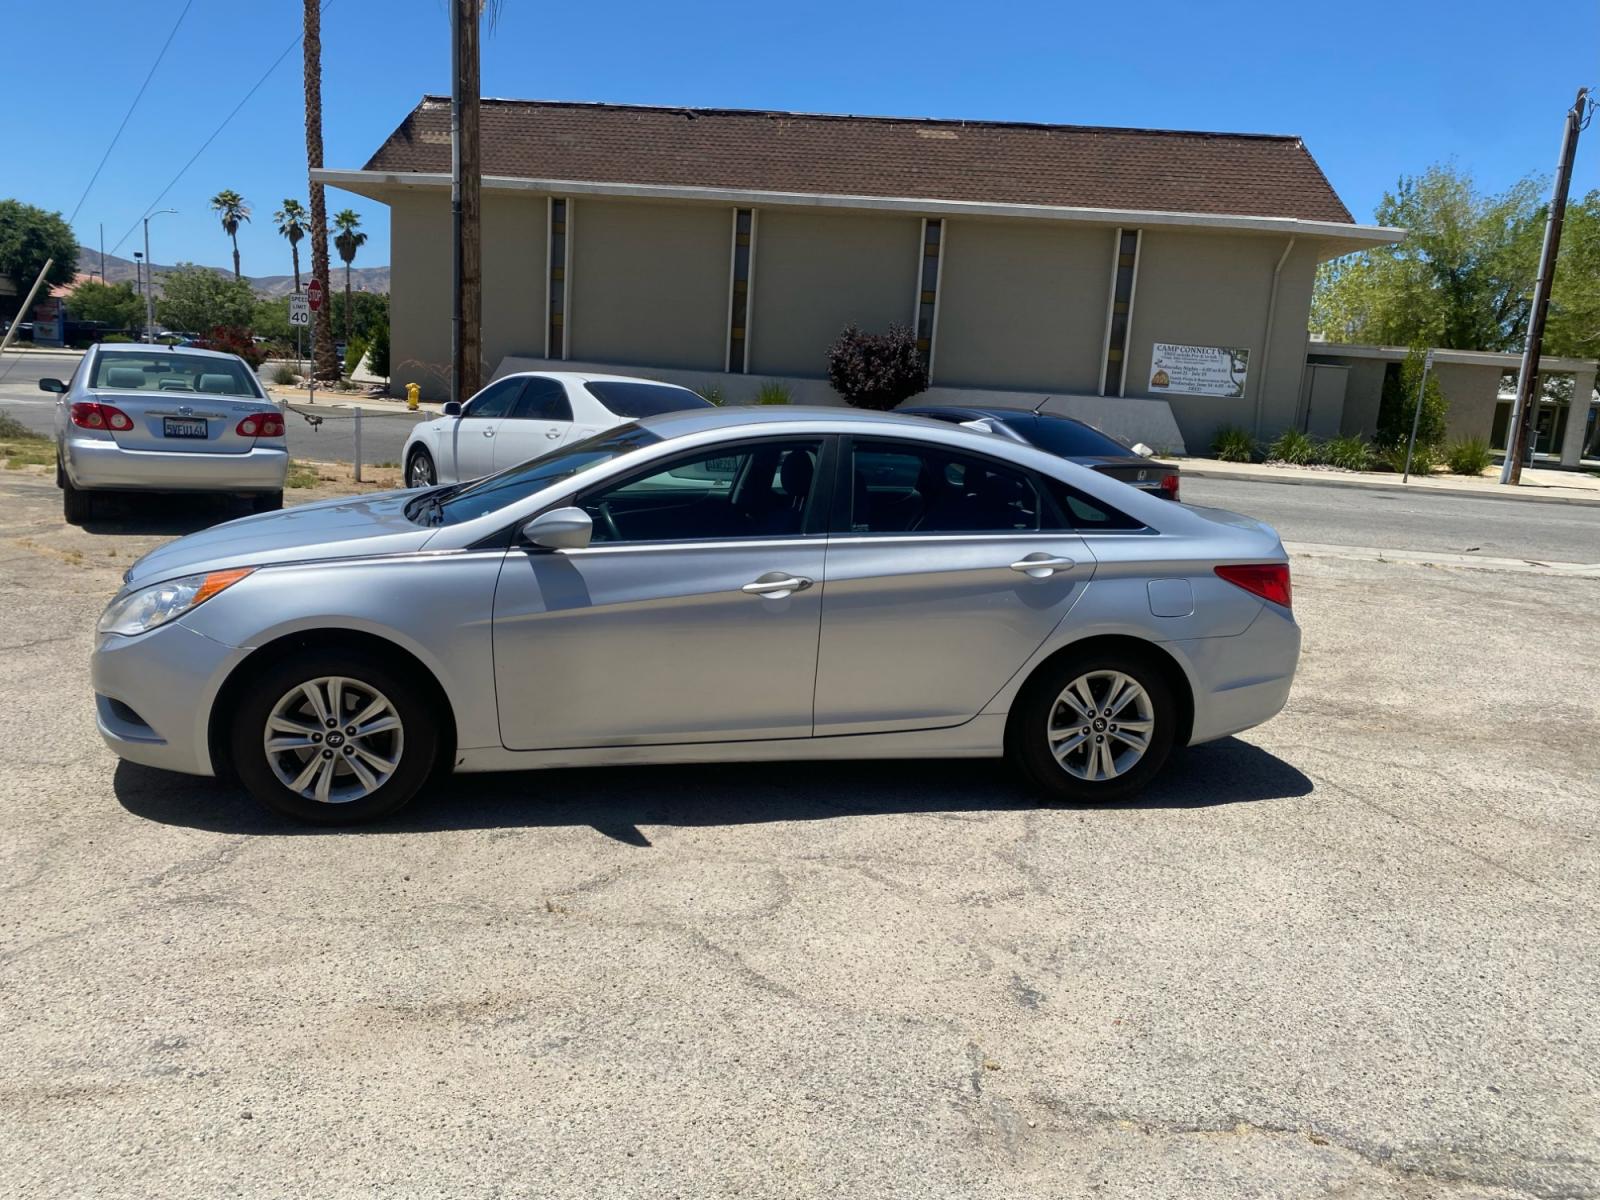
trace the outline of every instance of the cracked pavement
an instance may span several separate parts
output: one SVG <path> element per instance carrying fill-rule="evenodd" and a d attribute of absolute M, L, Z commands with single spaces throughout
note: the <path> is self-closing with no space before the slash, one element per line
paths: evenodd
<path fill-rule="evenodd" d="M 1318 556 L 1293 563 L 1306 655 L 1288 711 L 1261 730 L 1182 754 L 1143 802 L 1098 810 L 1040 808 L 995 764 L 956 762 L 629 768 L 468 777 L 439 787 L 391 824 L 360 832 L 291 828 L 217 784 L 118 764 L 95 736 L 86 662 L 96 617 L 132 557 L 186 527 L 181 509 L 85 531 L 64 529 L 49 478 L 25 470 L 0 477 L 0 601 L 7 615 L 0 727 L 0 1195 L 25 1197 L 420 1196 L 635 1197 L 1583 1197 L 1600 1195 L 1600 844 L 1594 818 L 1600 796 L 1597 581 Z"/>

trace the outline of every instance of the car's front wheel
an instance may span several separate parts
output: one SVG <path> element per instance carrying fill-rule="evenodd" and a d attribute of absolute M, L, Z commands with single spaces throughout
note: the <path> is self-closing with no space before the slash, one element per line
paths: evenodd
<path fill-rule="evenodd" d="M 1172 750 L 1178 723 L 1178 707 L 1166 674 L 1146 655 L 1113 650 L 1066 657 L 1046 667 L 1022 690 L 1008 730 L 1008 757 L 1051 798 L 1076 804 L 1119 800 L 1140 791 L 1160 770 Z"/>
<path fill-rule="evenodd" d="M 252 679 L 233 717 L 230 744 L 232 766 L 251 793 L 276 812 L 315 824 L 351 824 L 392 814 L 410 800 L 430 776 L 438 749 L 437 718 L 423 688 L 409 675 L 359 651 L 308 650 L 278 661 Z"/>
<path fill-rule="evenodd" d="M 408 457 L 406 465 L 405 480 L 407 486 L 413 488 L 431 487 L 437 483 L 437 470 L 430 454 L 425 448 L 419 447 L 413 450 Z"/>

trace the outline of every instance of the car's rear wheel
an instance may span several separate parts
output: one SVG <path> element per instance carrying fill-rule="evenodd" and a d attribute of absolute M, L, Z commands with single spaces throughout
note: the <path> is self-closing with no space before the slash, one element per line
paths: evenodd
<path fill-rule="evenodd" d="M 1166 674 L 1147 655 L 1113 650 L 1066 657 L 1047 666 L 1022 690 L 1008 730 L 1008 757 L 1052 799 L 1076 804 L 1120 800 L 1139 791 L 1160 771 L 1171 751 L 1178 725 L 1178 707 Z"/>
<path fill-rule="evenodd" d="M 431 487 L 437 483 L 437 471 L 430 453 L 424 448 L 418 447 L 411 452 L 407 460 L 405 476 L 406 486 L 414 488 Z"/>
<path fill-rule="evenodd" d="M 283 492 L 279 491 L 259 493 L 251 497 L 251 507 L 253 512 L 258 513 L 276 512 L 283 508 Z"/>
<path fill-rule="evenodd" d="M 94 499 L 91 493 L 78 489 L 63 473 L 62 486 L 64 520 L 70 525 L 80 525 L 93 518 L 94 508 Z"/>
<path fill-rule="evenodd" d="M 437 719 L 421 686 L 411 676 L 359 651 L 309 650 L 274 663 L 251 682 L 233 717 L 230 740 L 231 766 L 251 793 L 273 810 L 301 821 L 319 824 L 351 824 L 383 817 L 403 807 L 429 778 L 438 750 Z"/>

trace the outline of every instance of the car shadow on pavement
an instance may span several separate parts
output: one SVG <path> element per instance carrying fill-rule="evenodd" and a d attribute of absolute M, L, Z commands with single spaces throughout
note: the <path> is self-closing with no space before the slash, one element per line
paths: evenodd
<path fill-rule="evenodd" d="M 455 776 L 433 786 L 393 819 L 356 827 L 317 827 L 298 825 L 263 809 L 236 785 L 120 763 L 112 781 L 118 800 L 131 814 L 160 823 L 234 834 L 338 833 L 408 833 L 515 827 L 588 826 L 615 840 L 645 848 L 651 844 L 640 826 L 708 826 L 924 813 L 967 814 L 1040 808 L 1039 798 L 997 760 L 919 760 L 915 761 L 805 762 L 565 769 Z M 1232 738 L 1177 753 L 1159 778 L 1138 799 L 1104 807 L 1185 809 L 1292 798 L 1309 794 L 1314 784 L 1296 768 L 1257 746 Z"/>
<path fill-rule="evenodd" d="M 252 510 L 246 502 L 232 497 L 207 494 L 184 495 L 172 494 L 133 494 L 105 493 L 96 495 L 94 515 L 81 526 L 85 532 L 98 536 L 115 535 L 184 536 L 248 514 Z"/>

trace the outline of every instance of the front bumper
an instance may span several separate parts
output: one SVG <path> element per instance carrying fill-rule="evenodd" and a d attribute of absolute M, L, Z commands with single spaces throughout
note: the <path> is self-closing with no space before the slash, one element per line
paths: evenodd
<path fill-rule="evenodd" d="M 289 458 L 286 448 L 256 447 L 238 454 L 124 449 L 109 439 L 68 438 L 65 442 L 63 458 L 68 476 L 75 487 L 86 490 L 111 489 L 117 490 L 270 492 L 283 490 Z"/>
<path fill-rule="evenodd" d="M 1301 632 L 1289 612 L 1265 602 L 1257 616 L 1243 632 L 1234 636 L 1186 640 L 1170 644 L 1186 659 L 1194 687 L 1194 718 L 1190 745 L 1213 740 L 1262 724 L 1283 709 L 1290 691 L 1300 652 Z"/>
<path fill-rule="evenodd" d="M 224 680 L 248 650 L 231 647 L 187 628 L 178 620 L 139 636 L 102 635 L 90 659 L 99 731 L 110 749 L 123 759 L 144 765 L 195 775 L 214 775 L 209 746 L 209 715 Z"/>

